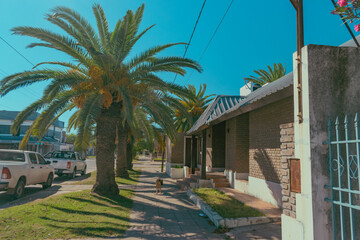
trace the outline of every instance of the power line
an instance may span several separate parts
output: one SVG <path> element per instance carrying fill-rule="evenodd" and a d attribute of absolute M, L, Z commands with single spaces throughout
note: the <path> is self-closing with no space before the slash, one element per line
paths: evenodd
<path fill-rule="evenodd" d="M 1 41 L 2 40 L 11 48 L 23 58 L 29 63 L 33 66 L 35 66 L 35 64 L 34 64 L 29 60 L 14 47 L 3 38 L 0 36 Z"/>
<path fill-rule="evenodd" d="M 234 1 L 235 0 L 231 0 L 231 1 L 222 18 L 221 19 L 214 32 L 207 44 L 205 48 L 200 56 L 198 60 L 199 63 L 210 45 L 217 32 L 230 9 Z M 187 80 L 186 84 L 185 85 L 189 82 L 190 78 L 192 75 L 194 71 L 194 69 Z"/>
<path fill-rule="evenodd" d="M 187 45 L 186 44 L 185 51 L 183 57 L 184 58 L 190 45 L 192 39 L 197 27 L 197 25 L 202 14 L 202 12 L 204 8 L 206 1 L 207 0 L 204 0 L 203 4 L 200 11 L 197 19 L 195 24 L 191 35 Z M 174 78 L 173 83 L 174 83 L 177 77 L 177 73 Z"/>

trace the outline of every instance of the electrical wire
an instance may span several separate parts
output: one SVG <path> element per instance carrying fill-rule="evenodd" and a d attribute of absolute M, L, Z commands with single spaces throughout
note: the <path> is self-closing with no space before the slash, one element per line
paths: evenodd
<path fill-rule="evenodd" d="M 191 35 L 187 45 L 186 44 L 185 51 L 183 57 L 184 59 L 185 57 L 185 56 L 190 45 L 192 39 L 197 27 L 197 25 L 202 14 L 202 12 L 204 8 L 206 1 L 207 0 L 204 0 L 204 1 L 201 8 L 197 19 L 195 24 Z M 173 83 L 174 83 L 176 79 L 178 74 L 176 74 L 174 78 Z"/>
<path fill-rule="evenodd" d="M 11 48 L 23 58 L 29 63 L 33 66 L 35 66 L 35 64 L 34 64 L 22 54 L 14 47 L 3 38 L 0 36 L 1 41 L 2 40 Z"/>
<path fill-rule="evenodd" d="M 211 37 L 202 53 L 199 58 L 198 61 L 199 63 L 210 45 L 216 34 L 222 23 L 230 9 L 234 1 L 235 0 L 231 0 L 231 1 L 223 16 L 220 21 Z M 194 72 L 194 69 L 187 80 L 186 84 L 185 85 L 188 83 L 191 77 Z"/>

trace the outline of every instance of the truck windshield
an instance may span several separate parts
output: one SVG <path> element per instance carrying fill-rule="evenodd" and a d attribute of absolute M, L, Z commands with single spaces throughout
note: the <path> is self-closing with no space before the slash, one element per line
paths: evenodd
<path fill-rule="evenodd" d="M 76 159 L 75 156 L 74 152 L 54 152 L 52 156 L 53 158 L 62 159 L 70 159 L 74 160 Z"/>
<path fill-rule="evenodd" d="M 21 162 L 25 162 L 25 158 L 24 153 L 12 152 L 0 152 L 0 161 L 6 161 Z"/>

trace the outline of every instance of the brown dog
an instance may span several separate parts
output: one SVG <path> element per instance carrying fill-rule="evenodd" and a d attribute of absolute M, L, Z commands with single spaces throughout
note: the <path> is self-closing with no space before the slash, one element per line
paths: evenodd
<path fill-rule="evenodd" d="M 161 191 L 162 179 L 158 178 L 156 180 L 156 193 L 163 193 Z"/>

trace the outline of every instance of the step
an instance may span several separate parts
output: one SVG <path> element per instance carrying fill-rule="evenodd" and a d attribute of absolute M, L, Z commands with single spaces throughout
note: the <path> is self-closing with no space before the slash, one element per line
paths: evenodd
<path fill-rule="evenodd" d="M 217 183 L 223 182 L 227 182 L 227 179 L 225 178 L 212 178 L 212 182 Z"/>
<path fill-rule="evenodd" d="M 190 176 L 191 179 L 197 182 L 200 177 L 198 175 L 192 174 Z"/>
<path fill-rule="evenodd" d="M 195 180 L 191 178 L 185 178 L 184 180 L 190 187 L 191 188 L 196 188 L 197 186 L 197 180 Z"/>
<path fill-rule="evenodd" d="M 181 190 L 185 190 L 185 191 L 190 188 L 189 184 L 183 180 L 178 180 L 176 181 L 177 185 L 179 185 L 181 189 Z"/>
<path fill-rule="evenodd" d="M 215 188 L 230 187 L 230 183 L 226 182 L 220 182 L 216 183 L 213 183 L 214 188 Z"/>

